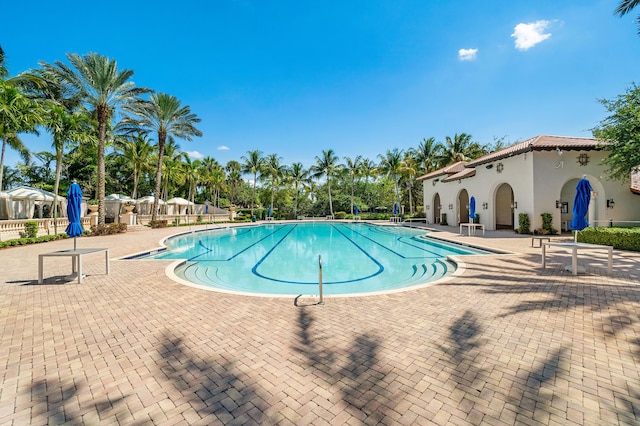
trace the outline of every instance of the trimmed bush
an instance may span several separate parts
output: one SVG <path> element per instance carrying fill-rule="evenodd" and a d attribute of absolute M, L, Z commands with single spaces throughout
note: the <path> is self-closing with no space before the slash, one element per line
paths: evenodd
<path fill-rule="evenodd" d="M 448 225 L 447 218 L 447 214 L 445 213 L 441 213 L 441 219 L 440 224 L 445 226 Z"/>
<path fill-rule="evenodd" d="M 337 219 L 345 219 L 347 215 L 347 213 L 343 211 L 339 211 L 334 213 L 334 218 Z"/>
<path fill-rule="evenodd" d="M 20 237 L 23 238 L 33 238 L 37 237 L 38 227 L 38 222 L 36 221 L 28 221 L 24 223 L 24 232 L 20 232 Z"/>
<path fill-rule="evenodd" d="M 528 214 L 526 213 L 519 213 L 518 217 L 519 221 L 519 226 L 518 230 L 517 230 L 519 234 L 529 234 L 531 233 L 530 228 L 530 219 Z"/>
<path fill-rule="evenodd" d="M 541 233 L 545 235 L 548 234 L 557 234 L 558 232 L 553 226 L 552 224 L 553 220 L 552 214 L 550 213 L 543 213 L 541 214 L 542 220 L 542 229 L 547 232 Z"/>
<path fill-rule="evenodd" d="M 67 234 L 63 233 L 62 234 L 48 235 L 44 235 L 39 237 L 27 238 L 13 239 L 5 241 L 0 241 L 0 249 L 5 248 L 24 245 L 31 244 L 42 243 L 50 241 L 68 238 Z"/>
<path fill-rule="evenodd" d="M 598 244 L 612 246 L 617 249 L 636 251 L 640 251 L 640 228 L 607 228 L 600 227 L 596 228 L 586 228 L 578 233 L 578 240 L 585 243 Z"/>
<path fill-rule="evenodd" d="M 95 225 L 91 227 L 91 236 L 114 235 L 114 234 L 125 233 L 127 230 L 127 224 L 123 223 L 108 223 L 110 224 L 99 225 Z"/>
<path fill-rule="evenodd" d="M 152 220 L 149 222 L 149 226 L 152 228 L 166 228 L 168 225 L 168 220 Z"/>

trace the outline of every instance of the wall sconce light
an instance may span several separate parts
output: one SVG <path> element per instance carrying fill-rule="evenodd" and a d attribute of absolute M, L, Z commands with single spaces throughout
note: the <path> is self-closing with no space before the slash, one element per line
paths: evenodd
<path fill-rule="evenodd" d="M 461 179 L 458 179 L 458 183 L 460 184 L 461 183 Z"/>
<path fill-rule="evenodd" d="M 453 210 L 453 204 L 449 204 L 448 208 L 449 206 L 449 210 Z"/>
<path fill-rule="evenodd" d="M 586 166 L 589 162 L 589 156 L 585 153 L 581 153 L 577 158 L 577 162 L 578 162 L 580 166 Z"/>
<path fill-rule="evenodd" d="M 426 210 L 430 210 L 430 205 L 426 205 Z"/>
<path fill-rule="evenodd" d="M 498 163 L 496 169 L 496 170 L 498 173 L 502 173 L 503 169 L 504 171 L 504 167 L 503 163 Z"/>
<path fill-rule="evenodd" d="M 488 209 L 488 204 L 487 202 L 483 202 L 482 204 L 482 208 L 485 210 Z"/>
<path fill-rule="evenodd" d="M 492 164 L 488 164 L 486 167 L 486 169 L 490 169 L 494 167 L 494 165 Z"/>
<path fill-rule="evenodd" d="M 516 209 L 518 208 L 517 201 L 515 201 L 511 204 L 511 208 Z"/>
<path fill-rule="evenodd" d="M 561 147 L 557 147 L 556 149 L 558 156 L 560 156 L 564 153 L 563 152 L 560 148 Z"/>
<path fill-rule="evenodd" d="M 614 200 L 612 199 L 607 199 L 607 208 L 614 208 L 615 204 Z"/>
<path fill-rule="evenodd" d="M 556 200 L 555 205 L 557 209 L 560 208 L 562 203 L 561 200 Z"/>

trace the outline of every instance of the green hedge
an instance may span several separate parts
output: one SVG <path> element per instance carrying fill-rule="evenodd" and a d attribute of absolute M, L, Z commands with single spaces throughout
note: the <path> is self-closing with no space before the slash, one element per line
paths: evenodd
<path fill-rule="evenodd" d="M 62 234 L 50 235 L 45 235 L 38 237 L 13 239 L 5 241 L 0 241 L 0 248 L 4 248 L 32 244 L 41 243 L 55 240 L 68 238 L 67 234 L 63 233 Z"/>
<path fill-rule="evenodd" d="M 578 240 L 581 242 L 613 246 L 613 248 L 634 251 L 640 251 L 640 228 L 608 228 L 600 227 L 598 228 L 586 228 L 578 233 Z"/>

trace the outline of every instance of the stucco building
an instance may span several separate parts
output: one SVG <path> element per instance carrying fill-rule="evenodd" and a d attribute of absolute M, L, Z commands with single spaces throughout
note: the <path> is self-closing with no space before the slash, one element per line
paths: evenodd
<path fill-rule="evenodd" d="M 523 212 L 529 215 L 532 230 L 542 227 L 542 213 L 552 213 L 554 229 L 568 230 L 577 182 L 585 175 L 593 189 L 588 216 L 589 226 L 608 226 L 611 221 L 619 225 L 626 221 L 640 221 L 640 180 L 635 177 L 627 182 L 612 181 L 607 176 L 602 161 L 608 154 L 596 139 L 540 135 L 469 162 L 460 162 L 422 176 L 417 179 L 423 182 L 426 219 L 431 223 L 440 223 L 445 213 L 448 225 L 469 222 L 469 197 L 475 197 L 479 221 L 489 230 L 518 228 L 518 215 Z"/>

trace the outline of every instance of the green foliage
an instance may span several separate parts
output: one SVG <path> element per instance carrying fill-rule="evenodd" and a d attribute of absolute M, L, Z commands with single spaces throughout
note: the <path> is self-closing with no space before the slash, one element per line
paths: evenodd
<path fill-rule="evenodd" d="M 343 211 L 338 211 L 340 212 L 335 212 L 334 217 L 336 219 L 345 219 L 347 215 L 347 213 Z"/>
<path fill-rule="evenodd" d="M 95 225 L 91 227 L 91 236 L 114 235 L 114 234 L 125 233 L 127 230 L 127 224 L 123 223 L 110 223 L 108 224 L 101 224 Z"/>
<path fill-rule="evenodd" d="M 529 234 L 531 233 L 530 228 L 530 219 L 528 214 L 526 213 L 519 213 L 518 217 L 519 221 L 519 225 L 518 232 L 520 234 Z"/>
<path fill-rule="evenodd" d="M 152 228 L 166 228 L 168 225 L 168 220 L 152 220 L 149 222 L 149 226 Z"/>
<path fill-rule="evenodd" d="M 480 214 L 478 213 L 476 213 L 474 218 L 473 219 L 473 223 L 476 224 L 480 224 Z"/>
<path fill-rule="evenodd" d="M 586 228 L 578 233 L 578 240 L 585 243 L 598 244 L 612 246 L 617 249 L 636 251 L 640 251 L 640 228 L 607 228 L 600 227 L 596 228 Z"/>
<path fill-rule="evenodd" d="M 441 219 L 440 224 L 445 226 L 448 225 L 447 218 L 447 213 L 441 213 Z"/>
<path fill-rule="evenodd" d="M 552 224 L 553 218 L 551 213 L 543 213 L 541 214 L 542 220 L 542 229 L 546 232 L 542 233 L 545 235 L 550 234 L 557 234 L 558 232 L 553 226 Z"/>
<path fill-rule="evenodd" d="M 50 241 L 68 238 L 68 235 L 63 233 L 64 234 L 45 235 L 38 237 L 13 239 L 5 241 L 0 241 L 0 249 L 9 247 L 20 246 L 30 244 L 42 243 Z"/>
<path fill-rule="evenodd" d="M 640 128 L 637 123 L 640 116 L 640 87 L 633 83 L 630 88 L 623 94 L 612 100 L 600 99 L 599 101 L 608 111 L 610 115 L 599 123 L 597 127 L 593 129 L 594 136 L 606 142 L 606 148 L 611 153 L 602 161 L 607 167 L 607 173 L 615 180 L 624 181 L 628 180 L 631 173 L 640 167 Z"/>
<path fill-rule="evenodd" d="M 37 236 L 38 228 L 38 222 L 36 221 L 28 221 L 24 223 L 24 232 L 20 232 L 20 236 L 24 238 L 34 238 Z"/>

